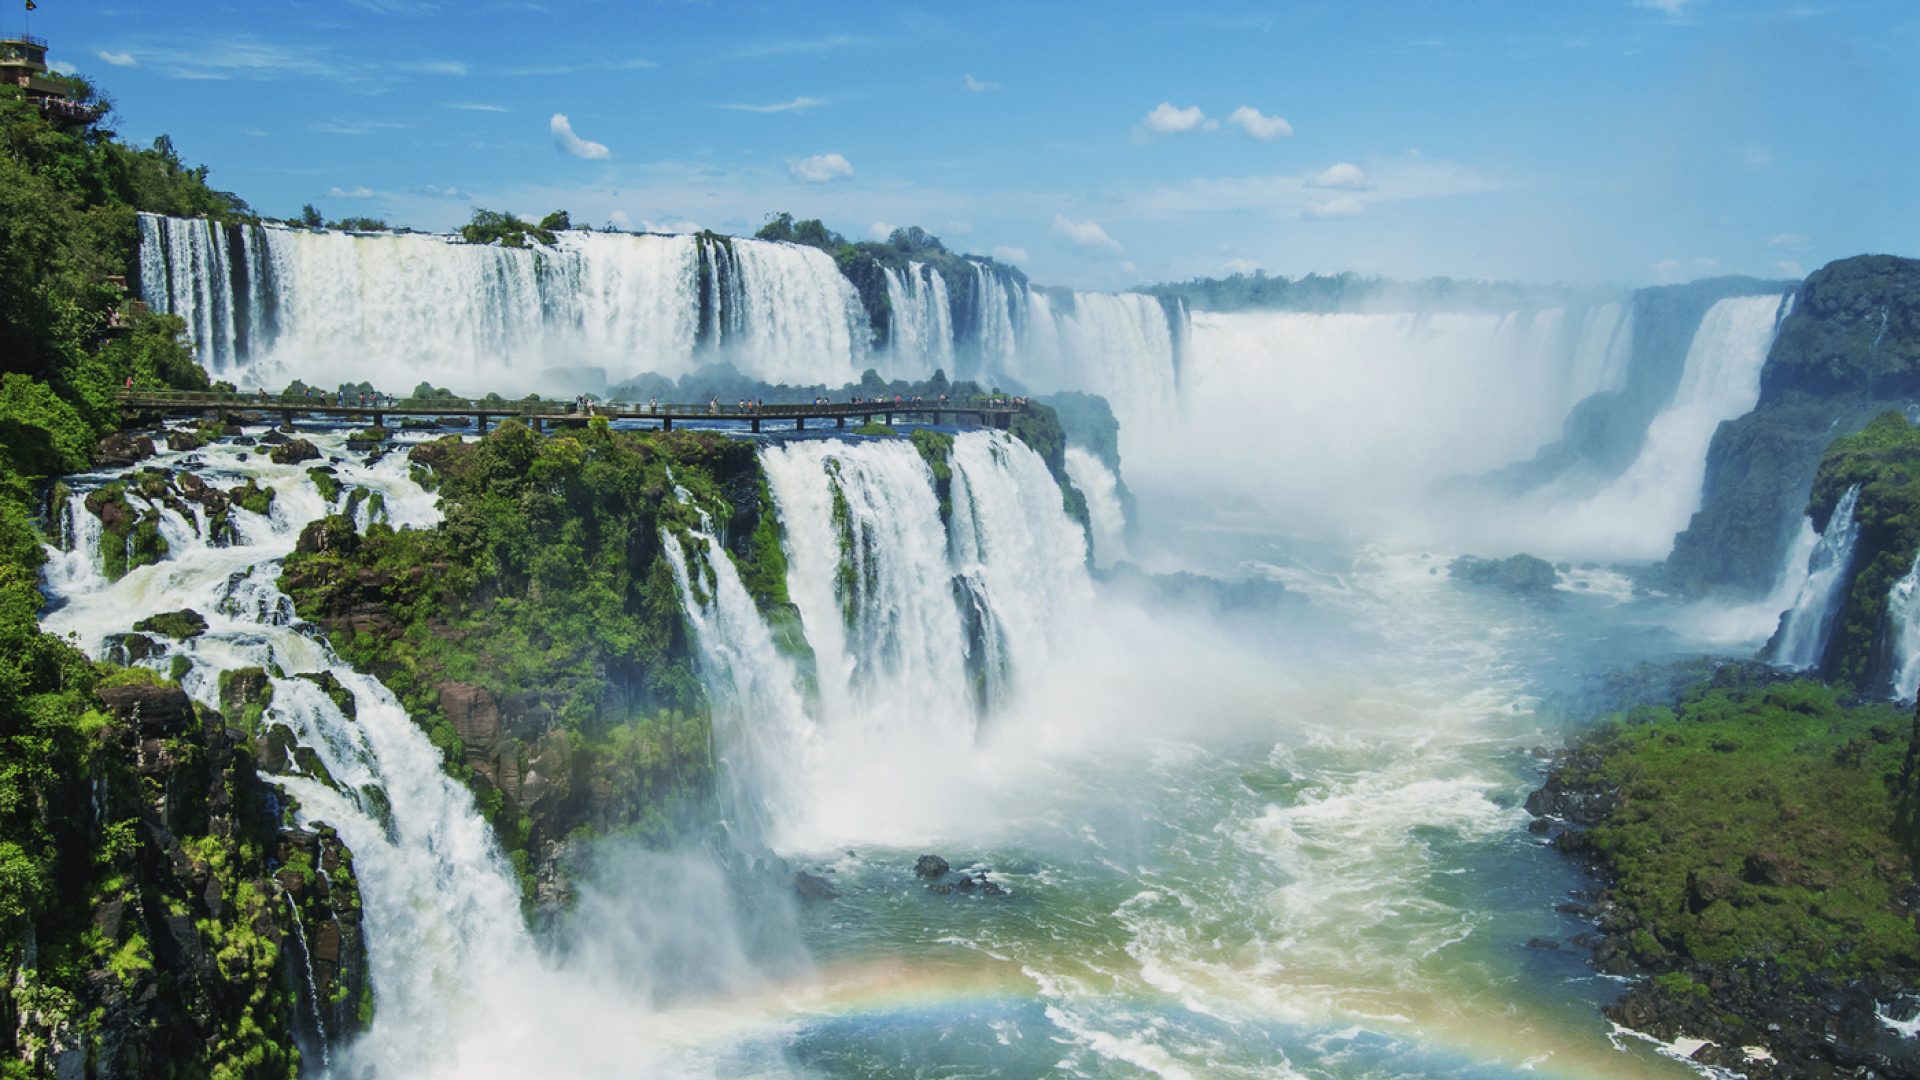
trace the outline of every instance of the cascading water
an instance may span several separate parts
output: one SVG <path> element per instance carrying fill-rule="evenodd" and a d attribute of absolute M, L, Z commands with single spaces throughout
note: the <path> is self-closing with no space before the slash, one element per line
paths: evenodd
<path fill-rule="evenodd" d="M 793 660 L 783 653 L 714 532 L 706 512 L 701 512 L 702 527 L 679 538 L 663 529 L 662 542 L 696 642 L 712 711 L 724 807 L 746 845 L 765 843 L 777 822 L 791 819 L 803 797 L 797 786 L 820 767 L 817 732 L 808 711 L 801 676 Z"/>
<path fill-rule="evenodd" d="M 909 262 L 904 274 L 888 267 L 884 271 L 891 314 L 890 366 L 888 374 L 897 377 L 921 378 L 939 369 L 954 375 L 954 334 L 950 295 L 944 278 L 938 270 L 919 262 Z"/>
<path fill-rule="evenodd" d="M 330 783 L 313 774 L 274 777 L 298 801 L 300 822 L 332 824 L 353 852 L 364 904 L 364 926 L 378 1011 L 375 1026 L 359 1043 L 334 1055 L 356 1069 L 369 1066 L 390 1074 L 424 1074 L 447 1063 L 449 1046 L 433 1036 L 495 1025 L 516 985 L 539 974 L 540 962 L 520 915 L 520 889 L 467 790 L 443 770 L 441 755 L 383 685 L 339 662 L 324 642 L 296 620 L 273 579 L 303 526 L 330 509 L 301 466 L 278 466 L 244 448 L 222 442 L 187 455 L 163 454 L 148 464 L 191 471 L 210 483 L 227 486 L 248 476 L 277 493 L 268 516 L 233 506 L 234 542 L 223 546 L 170 508 L 161 526 L 170 547 L 165 559 L 108 584 L 98 570 L 98 530 L 80 495 L 73 498 L 73 550 L 51 552 L 45 586 L 55 606 L 44 621 L 50 632 L 71 633 L 84 650 L 104 656 L 109 638 L 147 615 L 188 606 L 206 615 L 210 629 L 189 641 L 165 643 L 162 653 L 143 662 L 167 671 L 176 656 L 189 662 L 181 684 L 201 705 L 218 708 L 220 672 L 255 665 L 277 672 L 263 725 L 285 725 L 324 767 Z M 376 490 L 398 527 L 421 527 L 438 519 L 434 499 L 408 479 L 405 453 L 393 453 L 371 468 L 349 455 L 340 456 L 339 481 Z M 306 673 L 331 673 L 355 700 L 351 721 Z M 309 435 L 331 452 L 343 454 L 338 436 Z"/>
<path fill-rule="evenodd" d="M 1125 536 L 1126 521 L 1118 496 L 1118 479 L 1104 462 L 1090 452 L 1080 447 L 1068 447 L 1065 453 L 1065 467 L 1070 479 L 1086 500 L 1092 533 L 1090 541 L 1095 566 L 1108 567 L 1127 556 Z"/>
<path fill-rule="evenodd" d="M 1776 665 L 1792 670 L 1811 670 L 1819 665 L 1849 580 L 1858 529 L 1854 514 L 1860 487 L 1854 484 L 1842 496 L 1808 561 L 1808 575 L 1789 611 L 1784 615 L 1771 658 Z"/>
<path fill-rule="evenodd" d="M 1012 700 L 1031 671 L 1047 662 L 1049 640 L 1090 592 L 1083 533 L 1065 514 L 1059 487 L 1033 450 L 1001 433 L 959 434 L 952 449 L 952 524 L 943 525 L 931 470 L 910 442 L 801 440 L 766 447 L 760 455 L 783 527 L 789 590 L 814 659 L 816 690 L 810 699 L 711 533 L 697 530 L 667 547 L 696 638 L 714 707 L 721 756 L 743 783 L 728 782 L 739 816 L 764 815 L 768 841 L 778 847 L 804 849 L 873 828 L 876 811 L 891 815 L 914 800 L 920 762 L 967 760 L 982 722 L 978 707 Z"/>
<path fill-rule="evenodd" d="M 1894 631 L 1892 689 L 1895 699 L 1902 702 L 1913 701 L 1920 692 L 1920 556 L 1917 556 L 1913 567 L 1891 586 L 1887 604 L 1887 618 Z"/>
<path fill-rule="evenodd" d="M 1689 347 L 1681 380 L 1670 403 L 1653 419 L 1638 455 L 1625 471 L 1599 492 L 1568 503 L 1554 490 L 1541 491 L 1530 507 L 1530 521 L 1520 528 L 1520 541 L 1544 552 L 1650 559 L 1663 557 L 1699 506 L 1706 474 L 1706 452 L 1716 427 L 1751 410 L 1759 399 L 1760 373 L 1770 348 L 1782 299 L 1777 295 L 1727 298 L 1716 303 L 1703 318 Z"/>

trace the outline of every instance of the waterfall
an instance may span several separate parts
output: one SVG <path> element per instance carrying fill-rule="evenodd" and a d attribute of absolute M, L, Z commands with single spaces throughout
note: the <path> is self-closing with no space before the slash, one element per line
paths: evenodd
<path fill-rule="evenodd" d="M 892 363 L 888 374 L 897 377 L 922 378 L 939 369 L 954 374 L 954 350 L 951 299 L 944 277 L 935 269 L 919 262 L 909 262 L 905 272 L 883 267 L 891 314 L 891 337 L 889 347 Z"/>
<path fill-rule="evenodd" d="M 1544 504 L 1534 507 L 1539 522 L 1529 529 L 1543 535 L 1529 538 L 1547 551 L 1562 551 L 1573 545 L 1619 557 L 1653 559 L 1665 556 L 1700 504 L 1705 479 L 1707 450 L 1717 426 L 1750 411 L 1758 400 L 1760 374 L 1770 347 L 1781 297 L 1771 295 L 1723 299 L 1704 316 L 1690 344 L 1679 386 L 1667 406 L 1652 419 L 1639 454 L 1624 472 L 1600 491 L 1570 504 L 1553 501 L 1554 492 L 1543 492 Z"/>
<path fill-rule="evenodd" d="M 1006 372 L 1020 351 L 1021 329 L 1024 325 L 1024 292 L 1010 291 L 1003 282 L 1001 276 L 983 263 L 974 263 L 976 298 L 972 338 L 977 364 L 985 373 Z"/>
<path fill-rule="evenodd" d="M 871 330 L 857 293 L 827 253 L 805 246 L 736 239 L 731 243 L 739 265 L 744 301 L 744 338 L 732 344 L 734 364 L 746 373 L 774 383 L 839 385 L 856 380 L 865 363 Z"/>
<path fill-rule="evenodd" d="M 1126 522 L 1118 496 L 1118 479 L 1102 460 L 1081 447 L 1068 447 L 1065 452 L 1066 471 L 1075 488 L 1080 491 L 1087 503 L 1089 520 L 1092 529 L 1091 548 L 1095 565 L 1104 568 L 1126 558 L 1125 528 Z"/>
<path fill-rule="evenodd" d="M 1783 617 L 1772 657 L 1774 664 L 1792 670 L 1810 670 L 1819 666 L 1848 584 L 1858 530 L 1854 514 L 1860 487 L 1855 484 L 1843 494 L 1808 561 L 1808 575 L 1789 610 Z"/>
<path fill-rule="evenodd" d="M 719 777 L 728 816 L 749 843 L 764 843 L 774 822 L 793 813 L 800 800 L 797 783 L 818 765 L 816 735 L 795 663 L 782 652 L 702 510 L 702 527 L 680 538 L 663 529 L 662 540 L 697 646 L 712 711 Z"/>
<path fill-rule="evenodd" d="M 369 234 L 239 225 L 141 215 L 140 292 L 155 309 L 183 317 L 198 357 L 212 370 L 276 385 L 297 376 L 323 384 L 364 379 L 408 386 L 422 379 L 470 390 L 537 387 L 548 367 L 598 365 L 618 378 L 646 371 L 678 376 L 703 360 L 702 345 L 718 348 L 744 372 L 773 382 L 850 382 L 865 364 L 872 332 L 857 294 L 828 254 L 809 247 L 744 239 L 562 232 L 552 247 L 513 248 L 459 243 L 454 237 L 419 234 Z"/>
<path fill-rule="evenodd" d="M 760 455 L 783 530 L 790 594 L 815 660 L 816 691 L 808 696 L 709 529 L 693 530 L 667 547 L 716 711 L 715 735 L 741 817 L 764 816 L 768 843 L 804 850 L 865 829 L 925 794 L 926 763 L 968 761 L 983 718 L 1018 695 L 1048 658 L 1051 641 L 1091 593 L 1084 535 L 1064 512 L 1060 489 L 1036 453 L 1003 433 L 970 432 L 956 437 L 952 451 L 952 519 L 943 525 L 931 468 L 905 440 L 799 440 L 766 446 Z M 748 791 L 751 778 L 772 778 L 757 791 Z"/>
<path fill-rule="evenodd" d="M 1903 702 L 1914 700 L 1920 693 L 1920 556 L 1916 556 L 1914 566 L 1891 587 L 1888 600 L 1888 619 L 1894 631 L 1892 689 L 1895 700 Z"/>
<path fill-rule="evenodd" d="M 218 674 L 248 665 L 276 669 L 273 699 L 261 723 L 286 726 L 330 776 L 289 775 L 270 778 L 297 799 L 301 824 L 332 824 L 354 854 L 378 1016 L 370 1033 L 335 1056 L 396 1075 L 426 1073 L 449 1054 L 448 1033 L 486 1030 L 541 963 L 520 915 L 520 889 L 466 788 L 443 771 L 441 754 L 383 685 L 340 662 L 323 640 L 295 620 L 274 579 L 303 526 L 329 509 L 301 465 L 279 466 L 230 443 L 216 443 L 191 455 L 162 454 L 150 464 L 191 471 L 223 485 L 248 476 L 277 492 L 271 516 L 235 509 L 236 543 L 217 547 L 171 510 L 161 520 L 170 546 L 166 558 L 108 585 L 98 575 L 96 548 L 101 535 L 79 495 L 74 497 L 74 552 L 51 551 L 45 585 L 55 605 L 44 620 L 48 632 L 73 635 L 80 646 L 96 656 L 107 654 L 107 639 L 145 616 L 190 605 L 209 620 L 207 632 L 186 642 L 163 642 L 165 655 L 143 661 L 164 671 L 175 656 L 190 662 L 181 685 L 202 705 L 218 708 Z M 340 460 L 340 480 L 379 492 L 396 527 L 420 526 L 438 520 L 435 499 L 408 480 L 406 454 L 393 453 L 371 468 L 344 450 L 338 435 L 309 434 Z M 350 721 L 318 686 L 298 674 L 330 672 L 354 698 L 356 716 Z"/>
<path fill-rule="evenodd" d="M 300 954 L 321 1061 L 323 1074 L 329 1067 L 328 1037 L 325 1025 L 320 994 L 313 968 L 311 949 L 300 908 L 292 894 L 282 892 L 292 918 Z"/>

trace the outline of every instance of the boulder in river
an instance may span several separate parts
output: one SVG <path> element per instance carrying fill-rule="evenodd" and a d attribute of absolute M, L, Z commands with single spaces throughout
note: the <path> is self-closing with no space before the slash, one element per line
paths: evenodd
<path fill-rule="evenodd" d="M 926 854 L 919 857 L 914 866 L 915 875 L 923 879 L 936 879 L 945 876 L 951 869 L 950 864 L 944 859 L 936 855 Z"/>
<path fill-rule="evenodd" d="M 296 438 L 273 448 L 269 456 L 274 463 L 284 465 L 295 464 L 321 457 L 319 450 L 308 440 Z"/>

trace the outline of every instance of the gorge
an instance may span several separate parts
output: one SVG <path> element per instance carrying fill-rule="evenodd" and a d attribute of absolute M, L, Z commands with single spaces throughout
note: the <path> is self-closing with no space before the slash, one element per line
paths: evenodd
<path fill-rule="evenodd" d="M 1037 285 L 1011 262 L 953 252 L 919 227 L 856 243 L 780 214 L 759 235 L 538 225 L 482 237 L 266 220 L 164 152 L 63 136 L 2 87 L 0 120 L 32 154 L 0 158 L 0 229 L 42 217 L 63 227 L 0 233 L 31 274 L 0 282 L 10 363 L 0 383 L 0 879 L 6 1075 L 123 1076 L 1811 1076 L 1920 1075 L 1920 946 L 1913 871 L 1920 844 L 1920 430 L 1920 260 L 1860 255 L 1782 281 L 1733 276 L 1642 288 L 1250 275 L 1105 291 Z M 755 424 L 753 407 L 860 397 L 893 423 Z M 540 425 L 407 409 L 466 396 L 500 405 L 544 395 Z M 993 401 L 1004 430 L 954 406 L 934 424 L 908 404 Z M 653 399 L 714 406 L 706 416 L 600 408 Z"/>

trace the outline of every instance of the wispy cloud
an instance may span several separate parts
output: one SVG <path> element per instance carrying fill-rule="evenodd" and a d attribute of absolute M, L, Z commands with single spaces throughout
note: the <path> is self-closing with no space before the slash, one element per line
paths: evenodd
<path fill-rule="evenodd" d="M 106 50 L 100 50 L 95 54 L 99 59 L 112 66 L 119 67 L 136 67 L 139 61 L 129 52 L 113 52 Z"/>
<path fill-rule="evenodd" d="M 1024 247 L 1001 245 L 994 248 L 991 253 L 994 258 L 999 261 L 1016 265 L 1025 265 L 1030 261 L 1029 254 Z"/>
<path fill-rule="evenodd" d="M 1360 166 L 1347 162 L 1340 162 L 1312 176 L 1306 181 L 1307 187 L 1347 191 L 1365 191 L 1372 190 L 1374 186 Z"/>
<path fill-rule="evenodd" d="M 788 160 L 790 174 L 797 179 L 810 183 L 824 183 L 850 178 L 855 174 L 849 161 L 840 153 L 826 153 Z"/>
<path fill-rule="evenodd" d="M 738 103 L 718 104 L 712 107 L 719 109 L 755 113 L 770 113 L 795 112 L 823 105 L 827 103 L 824 99 L 805 96 L 798 96 L 790 100 L 769 104 L 746 104 Z"/>
<path fill-rule="evenodd" d="M 364 136 L 378 131 L 400 129 L 407 126 L 399 122 L 379 120 L 334 120 L 316 122 L 310 127 L 315 133 L 355 136 Z"/>
<path fill-rule="evenodd" d="M 364 186 L 357 186 L 348 190 L 334 185 L 327 192 L 328 197 L 338 199 L 353 199 L 358 200 L 375 198 L 375 193 L 371 188 Z"/>
<path fill-rule="evenodd" d="M 985 81 L 977 79 L 969 73 L 963 76 L 963 85 L 968 92 L 979 93 L 1002 90 L 1002 84 L 995 81 Z"/>
<path fill-rule="evenodd" d="M 503 106 L 488 103 L 468 102 L 447 103 L 445 107 L 451 109 L 465 111 L 495 113 L 505 113 L 510 111 Z"/>
<path fill-rule="evenodd" d="M 393 70 L 411 73 L 437 75 L 464 76 L 469 73 L 469 66 L 462 61 L 442 60 L 417 60 L 415 61 L 399 61 L 390 65 Z"/>
<path fill-rule="evenodd" d="M 1234 258 L 1226 261 L 1222 268 L 1231 274 L 1253 274 L 1260 268 L 1254 260 L 1242 258 Z"/>
<path fill-rule="evenodd" d="M 1813 241 L 1809 235 L 1798 233 L 1781 233 L 1768 238 L 1766 245 L 1772 248 L 1790 250 L 1803 250 L 1811 248 Z"/>
<path fill-rule="evenodd" d="M 1117 254 L 1123 251 L 1122 246 L 1110 236 L 1098 222 L 1091 219 L 1077 221 L 1056 213 L 1051 224 L 1051 232 L 1078 247 L 1092 251 L 1103 251 Z"/>
<path fill-rule="evenodd" d="M 1351 218 L 1365 214 L 1366 204 L 1360 199 L 1349 194 L 1328 199 L 1310 202 L 1303 208 L 1304 216 L 1323 219 Z"/>
<path fill-rule="evenodd" d="M 603 144 L 581 138 L 574 131 L 567 116 L 561 113 L 554 113 L 550 121 L 550 131 L 558 149 L 574 157 L 589 160 L 601 160 L 611 157 L 610 149 Z"/>
<path fill-rule="evenodd" d="M 817 37 L 799 38 L 794 37 L 765 39 L 745 43 L 724 54 L 727 59 L 748 59 L 779 56 L 813 54 L 880 45 L 883 39 L 865 35 L 838 34 Z"/>
<path fill-rule="evenodd" d="M 1241 128 L 1250 137 L 1263 141 L 1268 141 L 1278 138 L 1291 136 L 1294 132 L 1292 125 L 1284 117 L 1263 115 L 1259 110 L 1244 105 L 1235 109 L 1227 121 Z"/>
<path fill-rule="evenodd" d="M 1688 8 L 1695 0 L 1633 0 L 1633 6 L 1637 8 L 1653 10 L 1661 12 L 1670 18 L 1678 18 L 1684 15 Z"/>
<path fill-rule="evenodd" d="M 393 15 L 419 15 L 431 13 L 437 10 L 440 5 L 426 0 L 348 0 L 352 5 L 378 14 Z"/>
<path fill-rule="evenodd" d="M 458 187 L 435 185 L 425 185 L 417 189 L 418 193 L 434 199 L 443 199 L 457 201 L 472 201 L 472 193 Z"/>

